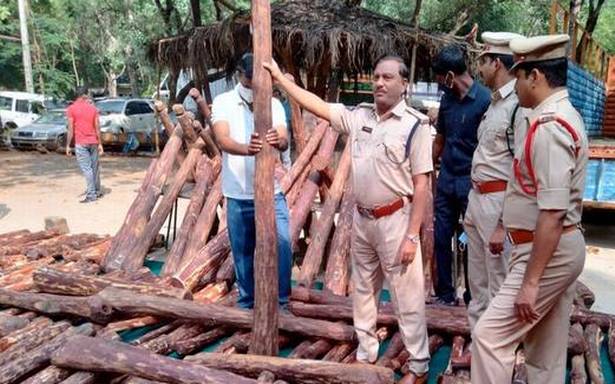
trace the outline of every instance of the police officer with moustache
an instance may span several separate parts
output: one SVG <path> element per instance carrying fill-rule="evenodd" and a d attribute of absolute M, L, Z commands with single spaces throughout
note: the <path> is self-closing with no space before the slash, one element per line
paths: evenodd
<path fill-rule="evenodd" d="M 428 118 L 407 105 L 405 99 L 406 88 L 408 84 L 409 72 L 403 60 L 396 56 L 384 56 L 375 63 L 373 77 L 374 104 L 362 104 L 352 111 L 339 104 L 328 104 L 317 96 L 300 88 L 286 78 L 275 64 L 266 65 L 273 77 L 285 91 L 307 110 L 331 122 L 332 129 L 350 135 L 352 163 L 351 170 L 354 195 L 357 204 L 353 220 L 352 244 L 353 312 L 354 325 L 359 341 L 357 360 L 364 363 L 374 363 L 378 356 L 379 343 L 376 334 L 377 311 L 384 278 L 388 280 L 404 344 L 410 355 L 408 365 L 410 373 L 400 381 L 405 384 L 426 382 L 430 357 L 428 348 L 424 296 L 424 279 L 420 249 L 419 232 L 425 208 L 429 173 L 433 170 L 431 151 L 431 139 Z"/>

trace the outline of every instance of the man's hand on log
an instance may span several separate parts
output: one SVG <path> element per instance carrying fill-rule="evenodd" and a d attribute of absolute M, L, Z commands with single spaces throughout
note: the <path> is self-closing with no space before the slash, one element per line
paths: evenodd
<path fill-rule="evenodd" d="M 247 147 L 247 155 L 255 155 L 261 151 L 263 144 L 262 140 L 259 137 L 258 133 L 254 132 L 251 136 L 251 138 L 249 143 Z"/>
<path fill-rule="evenodd" d="M 265 62 L 263 63 L 263 67 L 268 70 L 271 74 L 272 78 L 277 81 L 283 77 L 284 75 L 281 71 L 277 63 L 276 63 L 273 59 L 271 63 L 267 63 Z"/>
<path fill-rule="evenodd" d="M 281 142 L 281 139 L 279 134 L 277 130 L 273 128 L 272 128 L 267 131 L 266 138 L 267 143 L 275 148 L 278 148 Z"/>
<path fill-rule="evenodd" d="M 401 265 L 408 265 L 412 263 L 415 257 L 417 249 L 418 244 L 409 239 L 410 238 L 405 237 L 400 246 L 398 253 L 397 258 L 400 262 Z"/>
<path fill-rule="evenodd" d="M 103 155 L 104 153 L 103 145 L 101 144 L 99 144 L 98 147 L 98 153 L 99 155 Z"/>

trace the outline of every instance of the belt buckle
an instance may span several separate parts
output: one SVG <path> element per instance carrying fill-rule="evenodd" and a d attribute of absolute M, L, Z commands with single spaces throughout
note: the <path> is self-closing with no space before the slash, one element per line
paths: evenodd
<path fill-rule="evenodd" d="M 365 207 L 358 206 L 358 210 L 361 215 L 371 220 L 374 220 L 375 218 L 374 214 L 372 209 L 364 208 Z"/>
<path fill-rule="evenodd" d="M 507 231 L 506 234 L 507 239 L 509 240 L 510 244 L 515 245 L 516 245 L 514 241 L 510 231 Z"/>

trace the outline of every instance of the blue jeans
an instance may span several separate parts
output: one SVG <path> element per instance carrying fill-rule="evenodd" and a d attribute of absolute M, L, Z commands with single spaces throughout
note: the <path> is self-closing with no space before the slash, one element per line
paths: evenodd
<path fill-rule="evenodd" d="M 254 255 L 256 239 L 254 200 L 244 200 L 227 198 L 227 223 L 239 293 L 238 306 L 242 308 L 253 308 L 254 304 Z M 278 193 L 275 197 L 275 204 L 278 250 L 278 261 L 279 306 L 284 307 L 288 304 L 291 288 L 290 282 L 291 275 L 292 252 L 290 243 L 289 224 L 289 214 L 285 197 Z"/>
<path fill-rule="evenodd" d="M 465 215 L 471 183 L 469 176 L 452 176 L 441 172 L 437 181 L 437 187 L 434 205 L 435 224 L 434 229 L 434 251 L 436 260 L 437 278 L 437 283 L 435 289 L 436 296 L 441 299 L 448 302 L 453 301 L 456 297 L 455 288 L 453 282 L 452 270 L 453 262 L 453 252 L 451 243 L 454 232 L 459 225 L 459 218 Z"/>
<path fill-rule="evenodd" d="M 75 145 L 75 153 L 78 164 L 86 180 L 87 189 L 86 190 L 86 198 L 96 198 L 101 189 L 98 159 L 99 161 L 98 145 L 94 144 L 89 145 Z"/>

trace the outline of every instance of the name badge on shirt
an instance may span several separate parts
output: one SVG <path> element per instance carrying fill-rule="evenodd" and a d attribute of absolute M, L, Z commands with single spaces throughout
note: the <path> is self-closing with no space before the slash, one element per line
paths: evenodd
<path fill-rule="evenodd" d="M 371 134 L 373 130 L 373 128 L 366 126 L 364 126 L 360 129 L 363 131 L 369 134 Z"/>

